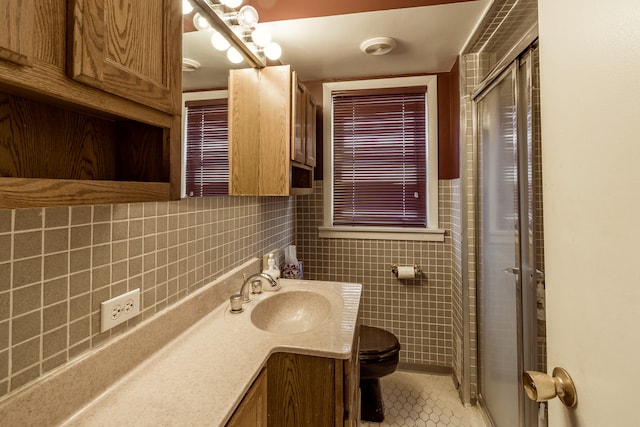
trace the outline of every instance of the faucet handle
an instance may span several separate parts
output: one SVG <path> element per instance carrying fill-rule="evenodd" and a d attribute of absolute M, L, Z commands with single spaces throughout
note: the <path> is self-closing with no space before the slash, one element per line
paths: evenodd
<path fill-rule="evenodd" d="M 243 310 L 242 305 L 243 303 L 241 294 L 232 294 L 230 298 L 231 312 L 234 313 L 241 313 Z"/>
<path fill-rule="evenodd" d="M 260 279 L 256 279 L 251 282 L 251 288 L 252 294 L 258 294 L 262 293 L 262 283 Z"/>

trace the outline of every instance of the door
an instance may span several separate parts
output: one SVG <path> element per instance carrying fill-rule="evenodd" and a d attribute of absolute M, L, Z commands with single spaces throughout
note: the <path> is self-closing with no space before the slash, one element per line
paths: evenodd
<path fill-rule="evenodd" d="M 485 412 L 497 427 L 534 426 L 536 417 L 536 405 L 524 399 L 519 375 L 524 370 L 538 370 L 536 288 L 542 276 L 541 266 L 536 262 L 542 239 L 536 228 L 538 212 L 535 208 L 541 201 L 536 195 L 537 181 L 542 177 L 536 173 L 535 146 L 537 129 L 534 125 L 537 110 L 533 110 L 533 69 L 536 63 L 537 49 L 531 48 L 491 83 L 475 98 L 478 159 L 478 265 L 477 269 L 479 396 Z"/>
<path fill-rule="evenodd" d="M 549 425 L 554 427 L 571 426 L 638 426 L 637 386 L 640 380 L 637 364 L 640 347 L 640 287 L 636 268 L 640 255 L 640 166 L 640 119 L 640 2 L 617 0 L 607 2 L 576 0 L 539 0 L 539 21 L 544 190 L 545 206 L 545 241 L 549 371 L 558 366 L 565 368 L 574 380 L 577 392 L 577 406 L 573 409 L 565 408 L 556 398 L 549 402 Z"/>
<path fill-rule="evenodd" d="M 69 19 L 73 18 L 72 43 L 69 47 L 70 55 L 69 71 L 72 78 L 105 91 L 172 114 L 180 115 L 181 85 L 181 72 L 178 68 L 181 62 L 181 30 L 182 18 L 179 1 L 171 0 L 75 0 L 70 2 L 72 13 Z"/>

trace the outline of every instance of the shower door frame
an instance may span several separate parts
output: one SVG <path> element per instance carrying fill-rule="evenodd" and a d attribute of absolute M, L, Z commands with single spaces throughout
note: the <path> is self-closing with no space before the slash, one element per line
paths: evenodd
<path fill-rule="evenodd" d="M 488 76 L 472 95 L 473 143 L 478 160 L 481 152 L 479 132 L 478 102 L 502 81 L 511 78 L 515 97 L 514 104 L 516 111 L 516 160 L 518 181 L 516 198 L 518 219 L 514 232 L 514 244 L 516 265 L 504 266 L 506 274 L 514 274 L 516 297 L 518 387 L 518 407 L 519 425 L 514 427 L 532 427 L 537 426 L 538 407 L 535 403 L 526 398 L 522 384 L 521 373 L 527 370 L 538 370 L 537 324 L 536 309 L 536 285 L 539 275 L 535 268 L 535 238 L 531 238 L 535 225 L 529 210 L 534 209 L 533 194 L 534 187 L 531 174 L 532 146 L 531 129 L 533 125 L 531 100 L 533 95 L 532 86 L 532 53 L 537 47 L 537 40 L 529 46 L 513 61 Z M 481 166 L 479 160 L 474 169 L 476 213 L 475 218 L 476 248 L 476 262 L 480 262 L 481 251 L 480 246 L 480 180 Z M 478 401 L 488 421 L 495 426 L 494 421 L 489 417 L 490 412 L 482 393 L 482 361 L 478 345 L 476 349 L 478 364 Z M 476 268 L 476 303 L 479 310 L 481 302 L 479 268 Z M 477 336 L 478 342 L 482 339 L 479 311 L 477 317 Z"/>

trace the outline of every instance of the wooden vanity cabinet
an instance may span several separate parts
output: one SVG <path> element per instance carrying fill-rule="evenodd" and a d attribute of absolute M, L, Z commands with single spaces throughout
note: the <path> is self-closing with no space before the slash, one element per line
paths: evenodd
<path fill-rule="evenodd" d="M 307 101 L 310 96 L 306 88 L 297 82 L 297 77 L 289 65 L 252 69 L 231 70 L 229 81 L 229 137 L 230 195 L 257 195 L 284 196 L 312 193 L 314 164 L 308 164 L 306 150 L 307 145 L 313 143 L 315 148 L 315 128 L 312 133 L 307 128 L 306 109 Z M 314 139 L 307 142 L 307 135 L 311 135 Z"/>
<path fill-rule="evenodd" d="M 347 360 L 286 353 L 277 353 L 271 356 L 268 362 L 268 415 L 270 427 L 293 426 L 341 426 L 350 427 L 358 425 L 360 412 L 359 373 L 359 334 L 356 334 L 351 357 Z"/>
<path fill-rule="evenodd" d="M 181 139 L 180 135 L 181 61 L 181 12 L 179 2 L 174 0 L 57 0 L 31 1 L 7 0 L 3 23 L 7 28 L 0 33 L 0 209 L 61 205 L 119 203 L 180 199 Z"/>
<path fill-rule="evenodd" d="M 226 425 L 226 427 L 266 427 L 268 422 L 267 415 L 267 391 L 268 384 L 267 380 L 268 376 L 265 368 L 259 375 Z"/>

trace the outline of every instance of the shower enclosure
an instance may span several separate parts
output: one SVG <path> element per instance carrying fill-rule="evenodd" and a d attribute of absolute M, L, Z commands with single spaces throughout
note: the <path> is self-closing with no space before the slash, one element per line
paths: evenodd
<path fill-rule="evenodd" d="M 545 358 L 539 357 L 538 339 L 543 336 L 543 330 L 539 325 L 538 296 L 543 285 L 543 272 L 541 207 L 540 140 L 538 82 L 538 51 L 534 44 L 499 74 L 489 78 L 474 97 L 475 136 L 478 157 L 477 174 L 477 278 L 478 362 L 478 398 L 488 418 L 497 427 L 529 427 L 537 425 L 538 407 L 525 397 L 521 382 L 521 373 L 525 370 L 540 370 Z"/>

